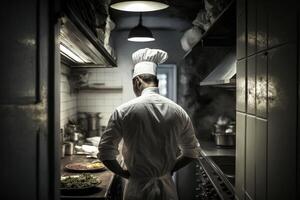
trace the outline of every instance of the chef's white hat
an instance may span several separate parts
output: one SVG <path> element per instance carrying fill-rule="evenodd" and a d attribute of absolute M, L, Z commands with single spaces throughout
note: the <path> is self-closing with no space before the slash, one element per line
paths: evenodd
<path fill-rule="evenodd" d="M 168 55 L 165 51 L 157 49 L 153 49 L 145 48 L 146 49 L 142 49 L 138 50 L 132 54 L 132 58 L 134 66 L 133 78 L 134 78 L 139 75 L 144 74 L 149 74 L 156 75 L 156 69 L 158 64 L 162 64 L 163 63 L 168 59 Z"/>

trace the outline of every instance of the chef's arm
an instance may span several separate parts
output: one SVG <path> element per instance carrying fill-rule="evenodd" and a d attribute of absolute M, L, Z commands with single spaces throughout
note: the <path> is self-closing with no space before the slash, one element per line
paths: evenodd
<path fill-rule="evenodd" d="M 194 129 L 192 123 L 192 122 L 189 117 L 186 113 L 187 112 L 183 111 L 182 121 L 183 129 L 179 132 L 178 139 L 178 145 L 181 151 L 181 155 L 177 158 L 176 162 L 172 171 L 172 173 L 182 168 L 198 158 L 200 153 L 200 146 L 198 141 L 195 135 Z"/>
<path fill-rule="evenodd" d="M 194 160 L 196 159 L 194 158 L 188 157 L 181 155 L 181 156 L 177 158 L 175 165 L 172 171 L 172 174 L 176 171 L 184 167 Z"/>
<path fill-rule="evenodd" d="M 116 109 L 115 111 L 111 116 L 106 129 L 103 134 L 100 141 L 99 146 L 99 150 L 98 157 L 109 170 L 120 176 L 125 178 L 129 178 L 129 173 L 127 170 L 123 170 L 122 168 L 116 159 L 116 157 L 119 153 L 118 147 L 122 137 L 121 134 L 122 130 L 121 125 L 121 118 L 119 113 Z"/>
<path fill-rule="evenodd" d="M 102 161 L 105 166 L 111 171 L 120 176 L 127 179 L 130 177 L 129 171 L 122 168 L 117 160 L 104 160 Z"/>

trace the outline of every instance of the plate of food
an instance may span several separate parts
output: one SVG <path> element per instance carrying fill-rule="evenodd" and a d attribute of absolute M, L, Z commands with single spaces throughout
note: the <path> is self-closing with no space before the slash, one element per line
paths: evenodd
<path fill-rule="evenodd" d="M 74 196 L 79 195 L 88 195 L 101 191 L 101 189 L 98 185 L 102 182 L 95 177 L 93 175 L 84 173 L 84 174 L 68 176 L 62 176 L 61 179 L 61 185 L 60 192 L 61 190 L 61 195 L 69 196 L 74 195 Z"/>
<path fill-rule="evenodd" d="M 66 165 L 65 165 L 64 169 L 67 171 L 74 172 L 97 172 L 102 171 L 106 169 L 103 163 L 99 161 L 100 162 L 86 162 L 70 163 Z"/>

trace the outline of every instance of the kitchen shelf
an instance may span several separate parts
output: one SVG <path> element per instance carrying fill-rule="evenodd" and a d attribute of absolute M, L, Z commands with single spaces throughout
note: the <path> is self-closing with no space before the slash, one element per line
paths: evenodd
<path fill-rule="evenodd" d="M 231 79 L 230 82 L 226 83 L 222 83 L 211 85 L 200 85 L 201 87 L 208 86 L 218 88 L 223 88 L 229 90 L 236 90 L 236 79 Z"/>
<path fill-rule="evenodd" d="M 204 32 L 200 39 L 198 43 L 197 43 L 184 55 L 184 59 L 194 52 L 194 50 L 198 51 L 197 50 L 198 47 L 202 48 L 208 46 L 219 46 L 217 47 L 224 46 L 235 46 L 236 34 L 236 28 L 235 30 L 236 24 L 236 6 L 235 0 L 232 0 L 224 9 L 215 20 L 211 25 L 206 32 Z"/>
<path fill-rule="evenodd" d="M 117 92 L 120 91 L 120 93 L 123 89 L 123 87 L 121 86 L 86 86 L 78 88 L 79 91 L 113 91 Z"/>

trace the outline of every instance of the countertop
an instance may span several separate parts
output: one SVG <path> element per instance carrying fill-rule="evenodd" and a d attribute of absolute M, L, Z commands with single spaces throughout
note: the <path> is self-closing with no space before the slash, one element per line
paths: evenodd
<path fill-rule="evenodd" d="M 215 145 L 214 141 L 205 140 L 201 140 L 199 141 L 201 150 L 201 154 L 206 157 L 209 156 L 235 156 L 235 148 L 219 148 Z"/>
<path fill-rule="evenodd" d="M 90 195 L 82 196 L 61 196 L 61 199 L 106 199 L 114 178 L 115 176 L 113 173 L 108 170 L 104 170 L 106 171 L 91 173 L 98 178 L 101 182 L 100 186 L 101 190 L 98 192 Z M 77 173 L 73 173 L 67 172 L 63 169 L 66 164 L 76 162 L 91 162 L 97 159 L 87 158 L 86 159 L 86 155 L 73 155 L 71 156 L 65 156 L 65 157 L 61 159 L 61 176 L 72 175 L 79 174 Z"/>

